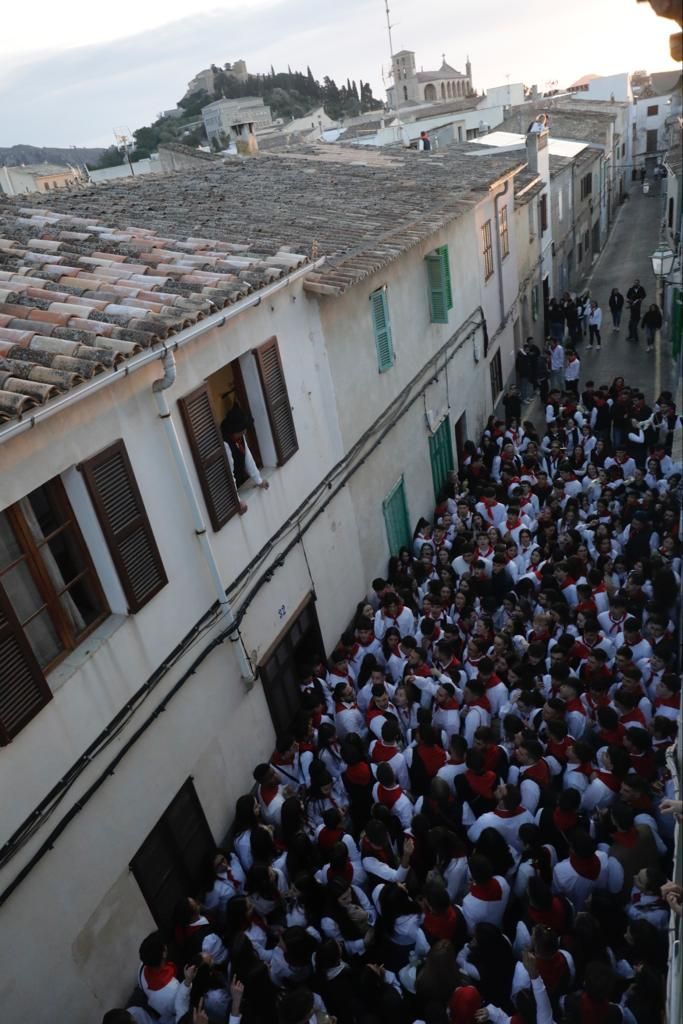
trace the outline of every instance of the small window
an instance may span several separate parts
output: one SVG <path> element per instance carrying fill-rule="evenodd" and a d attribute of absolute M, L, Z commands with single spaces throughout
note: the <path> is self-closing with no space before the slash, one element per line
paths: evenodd
<path fill-rule="evenodd" d="M 506 206 L 503 206 L 500 211 L 500 233 L 501 253 L 502 259 L 508 256 L 510 252 L 508 221 L 508 211 Z"/>
<path fill-rule="evenodd" d="M 625 143 L 622 143 L 621 148 L 621 157 L 624 158 L 626 154 L 626 148 Z"/>
<path fill-rule="evenodd" d="M 548 225 L 547 194 L 541 196 L 539 203 L 539 222 L 541 235 L 547 231 Z"/>
<path fill-rule="evenodd" d="M 494 407 L 503 389 L 502 364 L 500 350 L 499 348 L 492 358 L 490 365 L 490 377 L 492 400 Z"/>
<path fill-rule="evenodd" d="M 484 270 L 485 280 L 489 280 L 494 273 L 493 250 L 492 239 L 491 220 L 487 220 L 481 227 L 482 239 L 482 248 L 484 263 Z"/>
<path fill-rule="evenodd" d="M 582 200 L 592 194 L 592 173 L 587 173 L 581 180 L 581 198 Z"/>
<path fill-rule="evenodd" d="M 372 322 L 377 353 L 378 367 L 380 374 L 386 371 L 394 365 L 395 360 L 386 286 L 372 293 L 370 297 Z"/>
<path fill-rule="evenodd" d="M 651 105 L 647 107 L 647 116 L 657 116 L 659 111 L 658 105 Z"/>
<path fill-rule="evenodd" d="M 448 312 L 453 306 L 448 247 L 444 245 L 430 253 L 426 258 L 431 322 L 444 324 L 448 323 Z"/>
<path fill-rule="evenodd" d="M 165 937 L 172 937 L 174 907 L 182 897 L 199 896 L 207 861 L 216 845 L 192 781 L 188 779 L 150 833 L 131 861 L 130 868 L 155 921 Z"/>
<path fill-rule="evenodd" d="M 578 245 L 578 262 L 580 265 L 583 259 L 583 246 L 581 242 L 579 242 Z"/>
<path fill-rule="evenodd" d="M 411 541 L 411 531 L 403 475 L 384 500 L 382 506 L 389 550 L 391 555 L 396 556 L 403 545 L 410 547 Z"/>

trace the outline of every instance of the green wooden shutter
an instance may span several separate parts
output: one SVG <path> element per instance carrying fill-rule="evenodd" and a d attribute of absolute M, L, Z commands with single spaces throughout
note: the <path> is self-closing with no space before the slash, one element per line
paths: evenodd
<path fill-rule="evenodd" d="M 411 539 L 411 533 L 403 477 L 398 482 L 383 502 L 383 511 L 390 554 L 397 555 L 402 546 L 410 547 Z"/>
<path fill-rule="evenodd" d="M 438 502 L 442 487 L 446 482 L 448 475 L 454 467 L 450 427 L 450 419 L 447 415 L 434 434 L 429 437 L 429 448 L 435 498 Z"/>
<path fill-rule="evenodd" d="M 448 323 L 448 312 L 453 306 L 452 290 L 448 252 L 448 246 L 444 245 L 430 253 L 426 258 L 430 307 L 430 318 L 433 323 Z"/>
<path fill-rule="evenodd" d="M 378 360 L 378 368 L 380 373 L 384 372 L 393 366 L 395 360 L 392 340 L 392 336 L 387 297 L 385 289 L 379 289 L 370 295 L 373 327 Z"/>

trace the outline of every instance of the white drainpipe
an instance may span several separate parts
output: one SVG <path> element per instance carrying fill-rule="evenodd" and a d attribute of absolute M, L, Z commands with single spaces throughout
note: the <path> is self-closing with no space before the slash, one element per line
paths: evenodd
<path fill-rule="evenodd" d="M 173 351 L 167 350 L 163 356 L 164 375 L 153 382 L 152 388 L 157 407 L 193 519 L 194 529 L 209 571 L 222 615 L 227 619 L 229 624 L 234 620 L 232 609 L 225 592 L 202 512 L 190 475 L 173 421 L 166 392 L 176 381 L 176 365 Z M 236 629 L 230 635 L 230 639 L 234 646 L 243 680 L 250 687 L 255 681 L 254 671 L 247 657 L 242 641 Z"/>

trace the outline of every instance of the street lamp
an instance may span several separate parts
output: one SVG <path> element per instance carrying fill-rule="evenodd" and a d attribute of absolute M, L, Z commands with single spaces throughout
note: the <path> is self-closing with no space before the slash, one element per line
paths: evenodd
<path fill-rule="evenodd" d="M 653 272 L 656 279 L 656 303 L 663 317 L 663 301 L 664 281 L 672 271 L 675 259 L 675 254 L 666 244 L 660 244 L 651 257 Z M 661 393 L 661 330 L 657 329 L 654 340 L 655 350 L 655 398 Z"/>

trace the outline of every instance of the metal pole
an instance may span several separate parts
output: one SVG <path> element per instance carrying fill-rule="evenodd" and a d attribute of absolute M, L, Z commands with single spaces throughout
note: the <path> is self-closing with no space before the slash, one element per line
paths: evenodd
<path fill-rule="evenodd" d="M 662 371 L 662 335 L 661 328 L 658 328 L 655 333 L 654 345 L 655 349 L 655 391 L 654 398 L 657 399 L 661 393 Z M 662 276 L 658 275 L 656 279 L 656 303 L 663 317 L 663 288 L 664 280 Z"/>
<path fill-rule="evenodd" d="M 398 113 L 400 106 L 399 93 L 398 95 L 399 86 L 393 71 L 393 45 L 391 29 L 389 0 L 384 0 L 386 16 L 389 47 L 391 73 L 394 87 L 395 103 L 395 108 Z M 392 108 L 390 103 L 389 107 L 390 113 Z"/>

